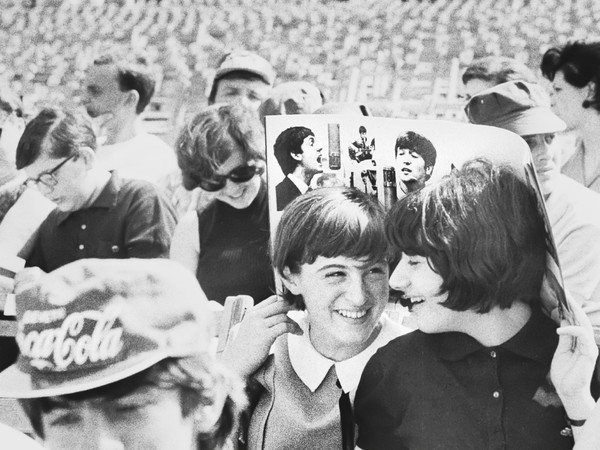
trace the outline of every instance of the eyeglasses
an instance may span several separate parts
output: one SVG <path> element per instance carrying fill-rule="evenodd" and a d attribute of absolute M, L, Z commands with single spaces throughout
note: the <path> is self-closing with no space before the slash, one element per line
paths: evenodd
<path fill-rule="evenodd" d="M 70 160 L 74 158 L 78 154 L 73 154 L 64 160 L 52 169 L 41 174 L 36 178 L 28 178 L 25 182 L 26 186 L 38 185 L 36 184 L 41 183 L 48 187 L 53 187 L 57 185 L 58 181 L 55 175 L 60 168 Z"/>
<path fill-rule="evenodd" d="M 198 186 L 202 189 L 209 192 L 215 192 L 224 188 L 228 179 L 235 183 L 241 183 L 249 181 L 256 175 L 261 175 L 264 171 L 264 166 L 244 165 L 235 168 L 225 175 L 215 175 L 210 179 L 204 179 L 198 180 Z"/>

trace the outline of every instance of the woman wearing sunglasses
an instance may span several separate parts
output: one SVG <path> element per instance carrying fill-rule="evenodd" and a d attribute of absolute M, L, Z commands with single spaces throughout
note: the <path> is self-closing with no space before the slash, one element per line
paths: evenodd
<path fill-rule="evenodd" d="M 216 104 L 201 110 L 182 130 L 176 142 L 176 151 L 184 187 L 189 190 L 198 187 L 215 200 L 209 207 L 200 212 L 193 211 L 182 217 L 176 229 L 171 246 L 171 258 L 180 262 L 195 273 L 208 298 L 223 304 L 227 296 L 244 294 L 252 296 L 256 304 L 274 292 L 273 275 L 268 254 L 269 230 L 266 184 L 260 175 L 265 171 L 263 129 L 255 113 L 239 105 Z"/>

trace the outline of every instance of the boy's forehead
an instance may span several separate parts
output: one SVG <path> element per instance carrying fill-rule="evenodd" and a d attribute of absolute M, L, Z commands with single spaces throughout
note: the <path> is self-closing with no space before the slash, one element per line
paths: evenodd
<path fill-rule="evenodd" d="M 46 397 L 46 402 L 50 405 L 51 409 L 73 409 L 85 405 L 93 405 L 104 406 L 118 403 L 128 399 L 135 399 L 154 398 L 163 390 L 169 389 L 149 383 L 141 383 L 143 384 L 133 385 L 128 389 L 121 386 L 116 388 L 115 392 L 111 392 L 110 388 L 106 389 L 101 388 L 90 391 L 85 391 L 74 394 L 50 397 Z"/>

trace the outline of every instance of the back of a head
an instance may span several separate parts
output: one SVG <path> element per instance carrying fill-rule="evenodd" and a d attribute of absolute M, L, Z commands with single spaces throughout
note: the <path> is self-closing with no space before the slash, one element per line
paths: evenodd
<path fill-rule="evenodd" d="M 484 314 L 494 307 L 507 308 L 515 301 L 534 302 L 538 299 L 545 266 L 546 253 L 544 223 L 537 209 L 537 201 L 531 187 L 509 167 L 495 165 L 485 160 L 475 160 L 466 163 L 461 169 L 455 169 L 438 183 L 406 196 L 396 203 L 386 219 L 386 230 L 389 241 L 396 254 L 418 254 L 428 258 L 433 268 L 443 279 L 442 290 L 449 294 L 444 306 L 457 311 L 474 310 Z"/>
<path fill-rule="evenodd" d="M 73 155 L 82 147 L 87 147 L 94 151 L 97 147 L 96 137 L 93 130 L 92 125 L 88 118 L 80 112 L 72 112 L 58 108 L 45 108 L 27 124 L 17 146 L 16 157 L 16 166 L 19 170 L 31 164 L 41 155 L 42 151 L 46 152 L 53 158 L 67 157 Z"/>
<path fill-rule="evenodd" d="M 125 54 L 116 51 L 106 53 L 94 59 L 93 64 L 97 66 L 106 65 L 114 65 L 117 70 L 118 81 L 121 91 L 126 91 L 133 90 L 137 92 L 139 97 L 136 107 L 136 114 L 141 114 L 146 108 L 154 94 L 156 83 L 156 77 L 152 73 L 146 58 L 143 56 L 132 54 Z"/>
<path fill-rule="evenodd" d="M 312 190 L 295 199 L 286 207 L 280 220 L 273 241 L 272 260 L 276 270 L 281 276 L 286 267 L 293 273 L 298 273 L 302 264 L 312 264 L 319 256 L 330 258 L 341 256 L 369 261 L 377 261 L 386 256 L 386 246 L 383 228 L 384 212 L 382 206 L 370 196 L 356 189 L 347 187 L 329 187 Z M 301 299 L 285 291 L 284 298 L 288 301 L 302 307 Z"/>
<path fill-rule="evenodd" d="M 178 163 L 182 173 L 184 187 L 189 190 L 194 189 L 198 184 L 199 180 L 211 177 L 216 169 L 234 153 L 239 150 L 247 161 L 254 160 L 264 161 L 265 155 L 263 128 L 255 112 L 239 104 L 215 104 L 201 109 L 182 129 L 176 141 L 175 147 Z"/>
<path fill-rule="evenodd" d="M 268 115 L 310 114 L 323 105 L 322 95 L 317 86 L 305 81 L 291 81 L 279 84 L 273 89 L 269 98 L 262 103 L 259 109 L 259 115 L 263 118 Z"/>
<path fill-rule="evenodd" d="M 488 56 L 473 61 L 467 68 L 462 76 L 463 85 L 472 80 L 480 80 L 488 82 L 492 84 L 499 84 L 513 80 L 523 80 L 534 84 L 538 81 L 537 77 L 533 71 L 521 62 L 512 58 L 497 56 Z"/>
<path fill-rule="evenodd" d="M 312 112 L 315 114 L 339 114 L 357 116 L 372 116 L 370 109 L 367 105 L 357 103 L 337 102 L 329 102 Z"/>

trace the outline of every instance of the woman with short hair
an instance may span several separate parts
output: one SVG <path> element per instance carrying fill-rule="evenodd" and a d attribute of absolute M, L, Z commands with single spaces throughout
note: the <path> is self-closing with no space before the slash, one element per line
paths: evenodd
<path fill-rule="evenodd" d="M 365 368 L 356 394 L 355 413 L 359 431 L 357 445 L 363 449 L 475 449 L 492 448 L 563 449 L 572 448 L 573 440 L 561 432 L 567 425 L 564 408 L 547 380 L 553 354 L 557 345 L 556 324 L 542 312 L 540 293 L 546 258 L 544 223 L 538 211 L 534 191 L 511 169 L 478 159 L 454 170 L 437 184 L 410 194 L 398 201 L 388 215 L 386 226 L 388 240 L 397 261 L 390 277 L 390 287 L 399 292 L 403 303 L 411 309 L 419 329 L 392 341 L 378 351 Z"/>
<path fill-rule="evenodd" d="M 351 404 L 363 368 L 376 349 L 409 330 L 389 320 L 383 312 L 388 300 L 388 270 L 387 247 L 383 230 L 384 213 L 381 206 L 366 194 L 352 188 L 332 187 L 311 191 L 295 199 L 285 210 L 278 225 L 273 245 L 273 264 L 284 285 L 282 296 L 269 298 L 246 313 L 237 337 L 225 352 L 224 361 L 246 379 L 255 390 L 256 401 L 251 411 L 247 443 L 251 449 L 355 448 Z"/>
<path fill-rule="evenodd" d="M 575 151 L 562 166 L 561 172 L 596 192 L 600 192 L 600 42 L 592 42 L 586 43 L 577 41 L 569 43 L 561 47 L 551 48 L 544 54 L 541 65 L 542 74 L 552 82 L 553 92 L 552 98 L 553 108 L 558 116 L 566 122 L 569 129 L 576 130 L 579 137 Z"/>
<path fill-rule="evenodd" d="M 179 222 L 174 234 L 170 254 L 171 258 L 183 264 L 195 274 L 208 298 L 223 304 L 227 296 L 249 294 L 257 304 L 274 292 L 273 274 L 269 258 L 269 229 L 268 202 L 266 184 L 262 177 L 265 167 L 265 155 L 263 129 L 255 113 L 239 105 L 216 104 L 201 110 L 181 131 L 175 146 L 185 188 L 190 190 L 199 187 L 204 195 L 214 200 L 205 210 L 188 212 Z"/>

